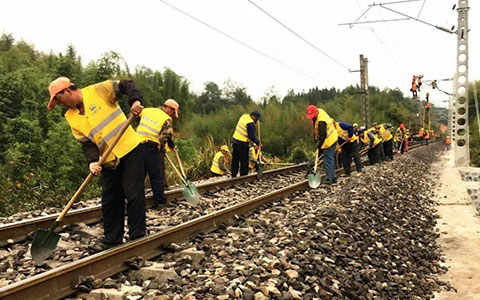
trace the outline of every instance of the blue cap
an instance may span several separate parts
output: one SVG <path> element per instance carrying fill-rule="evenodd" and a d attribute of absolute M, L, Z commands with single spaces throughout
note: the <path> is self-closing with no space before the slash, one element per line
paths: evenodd
<path fill-rule="evenodd" d="M 253 111 L 249 114 L 254 116 L 258 119 L 256 120 L 261 120 L 261 116 L 260 112 L 259 112 L 255 110 L 256 111 Z"/>

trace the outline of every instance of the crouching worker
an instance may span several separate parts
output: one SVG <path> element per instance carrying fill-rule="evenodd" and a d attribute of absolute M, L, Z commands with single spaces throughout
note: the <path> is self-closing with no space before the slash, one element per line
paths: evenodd
<path fill-rule="evenodd" d="M 226 161 L 225 156 L 230 153 L 228 146 L 224 145 L 220 147 L 220 151 L 215 154 L 210 170 L 213 176 L 222 176 L 230 173 L 226 167 Z"/>
<path fill-rule="evenodd" d="M 52 109 L 58 104 L 67 109 L 65 116 L 75 138 L 80 142 L 88 164 L 90 172 L 97 176 L 101 174 L 102 192 L 102 213 L 104 229 L 103 244 L 97 244 L 95 250 L 102 250 L 122 243 L 124 234 L 125 204 L 125 197 L 128 202 L 127 209 L 129 232 L 129 239 L 133 240 L 145 236 L 144 165 L 138 147 L 140 139 L 130 125 L 104 162 L 103 166 L 98 164 L 99 158 L 113 141 L 122 124 L 126 121 L 126 117 L 117 103 L 117 99 L 122 95 L 127 95 L 132 113 L 137 116 L 142 112 L 142 95 L 134 82 L 130 80 L 113 81 L 109 80 L 79 89 L 67 77 L 60 77 L 50 83 L 49 88 L 50 98 L 47 108 Z"/>
<path fill-rule="evenodd" d="M 368 152 L 367 153 L 370 165 L 373 165 L 379 162 L 380 156 L 380 151 L 381 139 L 375 136 L 373 133 L 362 126 L 359 131 L 359 138 L 363 145 L 368 148 Z"/>

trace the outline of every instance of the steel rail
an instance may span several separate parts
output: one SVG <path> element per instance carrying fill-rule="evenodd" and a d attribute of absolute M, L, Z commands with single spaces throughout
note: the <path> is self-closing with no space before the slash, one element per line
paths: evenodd
<path fill-rule="evenodd" d="M 243 202 L 186 222 L 151 235 L 134 241 L 87 257 L 12 284 L 6 287 L 0 288 L 0 299 L 7 300 L 35 300 L 60 299 L 76 292 L 74 285 L 79 276 L 92 276 L 103 279 L 128 269 L 124 262 L 133 257 L 141 256 L 146 259 L 150 259 L 164 253 L 162 247 L 165 243 L 182 241 L 194 234 L 216 228 L 220 224 L 239 215 L 245 214 L 264 204 L 275 201 L 279 198 L 290 195 L 294 192 L 308 187 L 308 180 L 304 180 L 283 188 Z M 336 174 L 342 174 L 344 169 L 337 169 Z M 411 150 L 419 147 L 422 145 L 412 145 Z"/>
<path fill-rule="evenodd" d="M 5 224 L 0 224 L 0 242 L 5 241 L 9 239 L 20 240 L 29 234 L 40 228 L 48 228 L 55 221 L 59 214 L 51 214 L 51 215 L 34 218 L 13 223 Z M 102 216 L 101 205 L 96 205 L 91 207 L 83 208 L 72 210 L 65 216 L 61 223 L 61 226 L 78 223 L 92 223 L 100 220 Z M 223 187 L 225 187 L 256 180 L 256 172 L 248 175 L 216 181 L 197 185 L 197 190 L 201 193 Z M 307 163 L 269 170 L 263 173 L 264 176 L 272 176 L 285 173 L 298 171 L 307 167 Z M 168 200 L 179 199 L 183 198 L 180 188 L 164 192 Z M 146 207 L 149 208 L 153 205 L 153 197 L 151 194 L 146 196 Z"/>

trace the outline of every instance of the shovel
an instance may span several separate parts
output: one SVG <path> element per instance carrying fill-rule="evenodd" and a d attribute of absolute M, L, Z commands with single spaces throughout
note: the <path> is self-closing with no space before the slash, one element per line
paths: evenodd
<path fill-rule="evenodd" d="M 191 182 L 187 180 L 185 172 L 183 168 L 183 165 L 178 154 L 178 150 L 174 149 L 175 154 L 180 167 L 180 172 L 179 170 L 174 164 L 167 154 L 166 154 L 167 159 L 177 175 L 178 175 L 181 181 L 180 186 L 183 195 L 187 202 L 192 205 L 195 206 L 198 204 L 199 200 L 199 194 L 197 189 L 195 185 Z"/>
<path fill-rule="evenodd" d="M 91 171 L 82 184 L 77 190 L 60 214 L 48 230 L 38 229 L 35 234 L 31 245 L 30 252 L 33 259 L 38 262 L 42 261 L 49 257 L 53 253 L 60 238 L 60 235 L 54 232 L 54 231 L 58 226 L 75 201 L 77 199 L 94 176 L 94 175 Z M 131 113 L 128 119 L 123 124 L 120 130 L 106 150 L 97 164 L 102 165 L 132 121 L 136 117 Z"/>
<path fill-rule="evenodd" d="M 318 154 L 319 154 L 319 150 L 317 148 L 317 150 L 315 153 L 315 158 L 314 173 L 312 174 L 308 174 L 308 183 L 311 188 L 317 188 L 321 183 L 321 174 L 317 173 L 318 159 L 319 159 Z"/>
<path fill-rule="evenodd" d="M 261 146 L 260 146 L 259 145 L 259 150 L 258 161 L 260 162 L 257 169 L 257 176 L 256 174 L 257 179 L 259 179 L 261 178 L 263 174 L 264 164 L 263 165 L 261 158 L 262 160 L 261 153 Z M 261 145 L 261 136 L 260 124 L 260 120 L 257 121 L 258 125 L 258 134 L 260 145 Z"/>

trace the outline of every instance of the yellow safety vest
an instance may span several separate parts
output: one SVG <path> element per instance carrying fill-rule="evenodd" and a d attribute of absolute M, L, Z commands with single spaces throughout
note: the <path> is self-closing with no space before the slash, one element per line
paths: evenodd
<path fill-rule="evenodd" d="M 340 124 L 338 122 L 336 125 L 336 129 L 338 137 L 339 138 L 343 139 L 345 142 L 348 138 L 348 131 L 341 128 Z M 355 134 L 353 134 L 350 141 L 351 143 L 356 142 L 357 138 Z"/>
<path fill-rule="evenodd" d="M 258 160 L 260 152 L 261 151 L 255 151 L 255 149 L 254 147 L 250 147 L 250 157 L 254 160 Z M 252 169 L 255 167 L 255 162 L 251 161 L 249 161 L 249 168 Z"/>
<path fill-rule="evenodd" d="M 223 153 L 220 151 L 218 151 L 215 155 L 213 161 L 212 160 L 211 172 L 222 175 L 224 174 L 224 171 L 220 169 L 219 164 L 219 159 L 222 157 L 224 157 Z"/>
<path fill-rule="evenodd" d="M 164 111 L 159 108 L 146 108 L 142 110 L 140 122 L 137 128 L 137 134 L 139 135 L 142 142 L 148 140 L 159 143 L 159 135 L 160 131 L 167 120 L 172 121 L 171 117 Z"/>
<path fill-rule="evenodd" d="M 233 137 L 235 139 L 243 142 L 247 142 L 248 140 L 247 124 L 251 123 L 255 123 L 249 114 L 243 114 L 240 118 L 237 124 Z"/>
<path fill-rule="evenodd" d="M 383 124 L 381 124 L 379 129 L 380 135 L 383 141 L 388 141 L 392 139 L 393 137 L 390 130 L 385 128 Z"/>
<path fill-rule="evenodd" d="M 371 132 L 373 134 L 371 131 L 373 130 L 371 129 L 364 131 L 364 135 L 362 139 L 361 137 L 362 142 L 366 145 L 369 146 L 370 142 L 370 137 L 369 139 L 368 133 Z M 373 143 L 373 147 L 374 147 L 379 144 L 382 140 L 374 134 L 375 138 Z"/>
<path fill-rule="evenodd" d="M 96 144 L 99 150 L 100 156 L 112 142 L 126 120 L 126 117 L 116 101 L 115 93 L 112 81 L 108 80 L 103 82 L 88 86 L 82 89 L 83 103 L 86 112 L 82 116 L 76 108 L 70 109 L 66 112 L 65 117 L 71 128 L 74 136 L 80 143 L 89 140 Z M 140 139 L 131 126 L 129 126 L 105 161 L 104 165 L 109 166 L 116 166 L 119 162 L 118 160 L 127 154 L 132 150 L 140 143 Z"/>
<path fill-rule="evenodd" d="M 317 136 L 318 136 L 318 123 L 321 121 L 326 123 L 326 137 L 323 143 L 321 149 L 325 149 L 330 147 L 337 142 L 338 138 L 338 134 L 334 127 L 332 119 L 329 116 L 323 109 L 319 108 L 318 109 L 318 115 L 315 121 L 314 126 L 314 131 Z"/>
<path fill-rule="evenodd" d="M 402 132 L 401 128 L 398 128 L 396 132 L 395 139 L 393 139 L 397 142 L 402 142 L 406 135 L 406 132 L 403 133 L 403 138 L 402 136 Z"/>

